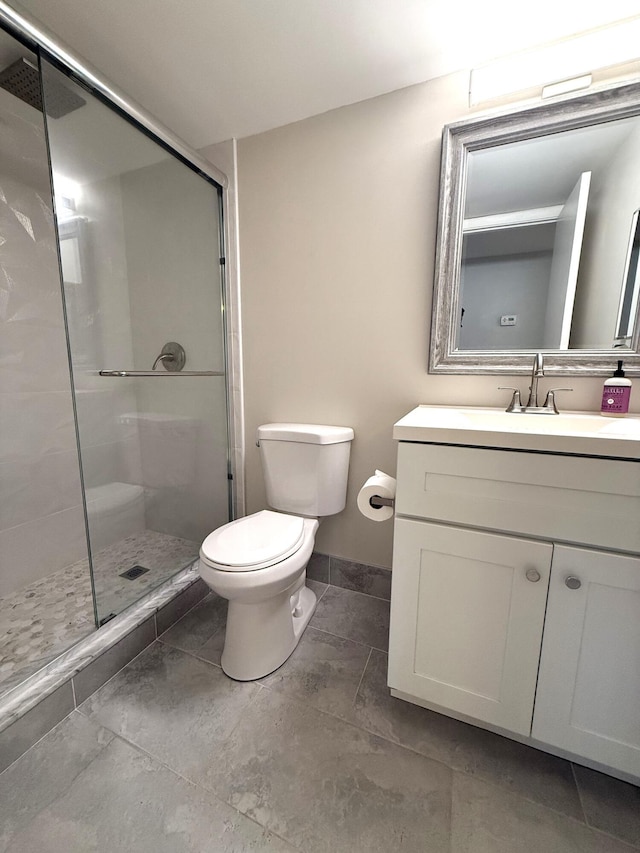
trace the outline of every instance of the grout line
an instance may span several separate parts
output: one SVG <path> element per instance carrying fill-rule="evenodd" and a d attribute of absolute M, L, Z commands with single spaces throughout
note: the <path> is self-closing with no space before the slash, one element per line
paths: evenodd
<path fill-rule="evenodd" d="M 418 750 L 362 725 L 354 720 L 339 715 L 329 710 L 320 708 L 303 699 L 291 695 L 264 684 L 263 688 L 287 702 L 310 709 L 317 713 L 356 729 L 388 743 L 400 749 L 420 757 L 425 760 L 445 767 L 452 772 L 458 772 L 444 761 L 418 751 Z"/>
<path fill-rule="evenodd" d="M 575 766 L 573 762 L 569 762 L 572 776 L 576 789 L 580 806 L 583 816 L 584 823 L 588 826 L 592 828 L 588 820 L 586 812 L 584 805 L 582 794 L 575 770 Z"/>
<path fill-rule="evenodd" d="M 6 767 L 0 771 L 0 778 L 12 767 L 29 753 L 64 722 L 78 710 L 74 708 L 51 728 L 46 732 L 17 757 Z"/>
<path fill-rule="evenodd" d="M 640 850 L 640 846 L 635 845 L 631 842 L 592 825 L 575 817 L 536 800 L 530 799 L 525 795 L 510 788 L 493 781 L 480 776 L 475 776 L 464 771 L 460 770 L 454 770 L 452 767 L 453 772 L 478 780 L 495 788 L 502 791 L 507 791 L 514 796 L 532 804 L 542 809 L 559 815 L 577 825 L 585 828 L 596 835 L 612 840 L 627 847 L 629 851 L 636 850 Z M 569 762 L 572 767 L 572 772 L 574 767 L 573 762 Z M 582 799 L 580 796 L 580 803 L 582 807 Z"/>
<path fill-rule="evenodd" d="M 588 818 L 580 785 L 576 773 L 576 767 L 575 762 L 569 762 L 576 787 L 580 804 L 584 817 L 584 823 L 591 831 L 596 832 L 610 838 L 628 845 L 632 849 L 640 849 L 640 844 L 636 844 L 613 834 L 596 826 L 591 823 Z"/>
<path fill-rule="evenodd" d="M 313 579 L 306 579 L 316 583 L 321 584 L 323 587 L 322 591 L 318 594 L 316 592 L 317 604 L 322 599 L 330 585 L 320 581 L 316 581 Z"/>
<path fill-rule="evenodd" d="M 531 804 L 543 810 L 560 816 L 578 825 L 591 830 L 582 820 L 561 810 L 532 798 L 508 785 L 509 784 L 503 784 L 494 778 L 468 772 L 450 765 L 446 765 L 451 769 L 452 773 L 459 775 L 491 787 L 498 791 L 504 792 L 509 794 L 515 798 Z"/>
<path fill-rule="evenodd" d="M 173 622 L 159 635 L 157 635 L 157 639 L 160 639 L 165 634 L 189 615 L 194 609 L 202 604 L 205 600 L 211 596 L 216 595 L 211 589 L 204 596 L 200 598 L 187 610 L 177 619 Z M 171 599 L 164 607 L 174 602 Z M 190 587 L 187 588 L 184 592 L 188 591 Z M 194 581 L 195 584 L 198 581 Z M 157 616 L 158 611 L 156 611 Z"/>
<path fill-rule="evenodd" d="M 159 640 L 154 639 L 146 645 L 107 679 L 85 698 L 81 704 L 83 704 L 118 676 L 123 670 L 129 666 L 143 654 L 152 648 Z M 119 644 L 125 641 L 135 632 L 145 624 L 147 620 L 141 622 L 113 646 L 93 659 L 81 672 L 88 670 L 91 665 L 100 660 L 102 656 L 107 654 L 112 650 L 117 648 Z"/>
<path fill-rule="evenodd" d="M 376 596 L 362 591 L 341 585 L 329 583 L 329 587 L 330 586 L 336 589 L 344 590 L 348 592 L 353 592 L 379 601 L 383 601 L 390 604 L 390 598 L 384 598 L 380 596 Z"/>
<path fill-rule="evenodd" d="M 444 766 L 454 774 L 459 774 L 491 786 L 501 791 L 507 791 L 516 797 L 548 811 L 573 821 L 579 825 L 586 826 L 589 830 L 596 831 L 604 835 L 608 834 L 590 826 L 586 820 L 582 820 L 529 797 L 522 793 L 487 776 L 469 773 L 441 759 L 379 732 L 353 719 L 349 719 L 333 712 L 319 707 L 305 700 L 266 685 L 262 686 L 270 692 L 278 695 L 285 700 L 301 706 L 310 708 L 317 712 L 381 739 L 401 749 L 405 750 L 426 760 Z M 382 651 L 370 646 L 370 652 L 355 695 L 357 695 L 373 651 Z M 608 836 L 618 841 L 624 841 L 614 836 Z M 583 812 L 582 802 L 580 797 L 580 805 Z"/>
<path fill-rule="evenodd" d="M 359 681 L 355 691 L 354 700 L 354 706 L 356 700 L 365 675 L 367 669 L 374 649 L 371 647 L 366 661 Z"/>
<path fill-rule="evenodd" d="M 236 719 L 235 723 L 221 743 L 226 743 L 237 729 L 244 717 L 252 706 L 256 703 L 258 698 L 265 688 L 263 684 L 256 681 L 251 683 L 256 684 L 257 688 L 258 688 L 255 693 L 241 710 Z M 246 684 L 249 682 L 235 682 L 234 683 Z"/>
<path fill-rule="evenodd" d="M 350 637 L 346 637 L 340 634 L 336 634 L 327 630 L 318 627 L 310 623 L 307 627 L 312 628 L 317 631 L 321 632 L 340 639 L 355 643 L 359 645 L 364 646 L 371 648 L 375 648 L 379 651 L 385 651 L 381 649 L 378 649 L 370 644 L 362 641 L 356 640 Z"/>
<path fill-rule="evenodd" d="M 218 802 L 258 827 L 263 831 L 284 842 L 296 851 L 300 849 L 291 842 L 254 818 L 243 812 L 230 803 L 211 788 L 190 778 L 174 768 L 158 756 L 120 734 L 112 731 L 114 737 L 145 757 L 158 764 L 170 773 L 184 782 L 190 787 L 210 795 Z M 222 745 L 227 738 L 217 744 Z"/>
<path fill-rule="evenodd" d="M 202 656 L 198 653 L 202 647 L 196 650 L 189 650 L 173 645 L 162 639 L 158 639 L 158 642 L 162 644 L 165 648 L 180 652 L 216 668 L 221 670 L 221 665 Z M 207 639 L 203 645 L 205 645 L 208 641 Z M 245 682 L 236 682 L 240 684 Z"/>

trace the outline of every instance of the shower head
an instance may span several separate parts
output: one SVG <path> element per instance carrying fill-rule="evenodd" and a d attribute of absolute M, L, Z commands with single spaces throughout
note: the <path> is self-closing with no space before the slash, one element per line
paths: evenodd
<path fill-rule="evenodd" d="M 12 94 L 38 110 L 43 112 L 40 75 L 38 68 L 24 57 L 19 59 L 0 72 L 0 86 Z M 84 99 L 68 89 L 56 79 L 52 78 L 47 81 L 46 102 L 46 109 L 47 115 L 53 118 L 59 118 L 77 109 L 86 103 Z"/>

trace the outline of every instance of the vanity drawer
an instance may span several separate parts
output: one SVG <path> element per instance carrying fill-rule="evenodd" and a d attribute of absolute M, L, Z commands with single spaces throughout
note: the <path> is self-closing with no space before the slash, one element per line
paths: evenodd
<path fill-rule="evenodd" d="M 640 463 L 591 458 L 401 442 L 398 451 L 396 514 L 506 532 L 514 532 L 557 541 L 585 544 L 621 551 L 640 553 Z"/>

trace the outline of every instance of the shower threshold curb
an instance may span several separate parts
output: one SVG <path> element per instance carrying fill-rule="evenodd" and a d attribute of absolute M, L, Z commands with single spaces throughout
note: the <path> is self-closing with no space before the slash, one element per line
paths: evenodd
<path fill-rule="evenodd" d="M 82 639 L 65 652 L 0 697 L 0 734 L 57 690 L 71 680 L 93 662 L 115 646 L 148 619 L 154 618 L 154 639 L 158 635 L 156 613 L 199 580 L 197 560 L 91 634 Z M 202 598 L 207 590 L 202 589 Z M 181 613 L 176 615 L 176 619 L 181 618 Z"/>

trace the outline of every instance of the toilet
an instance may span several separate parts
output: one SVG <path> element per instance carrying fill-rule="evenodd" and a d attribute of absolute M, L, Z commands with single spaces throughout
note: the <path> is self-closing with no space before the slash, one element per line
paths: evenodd
<path fill-rule="evenodd" d="M 272 423 L 258 427 L 257 435 L 270 510 L 264 510 L 231 522 L 212 532 L 204 541 L 200 550 L 199 575 L 212 590 L 229 601 L 225 640 L 221 663 L 223 671 L 234 680 L 247 681 L 265 676 L 283 664 L 295 649 L 316 608 L 316 595 L 305 585 L 306 567 L 312 553 L 317 529 L 321 518 L 341 512 L 345 507 L 350 448 L 355 432 L 349 427 L 285 423 Z"/>

